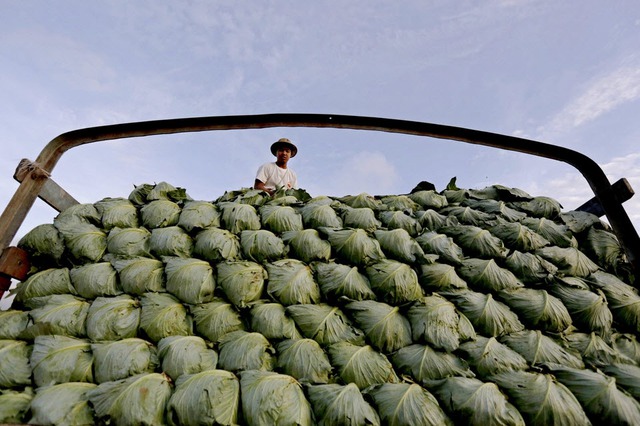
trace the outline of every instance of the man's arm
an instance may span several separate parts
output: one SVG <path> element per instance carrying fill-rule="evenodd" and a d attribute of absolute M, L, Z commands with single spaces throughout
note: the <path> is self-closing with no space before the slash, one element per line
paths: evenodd
<path fill-rule="evenodd" d="M 254 189 L 261 190 L 268 192 L 272 196 L 274 191 L 269 189 L 265 187 L 265 183 L 259 180 L 260 179 L 255 179 L 254 184 Z"/>

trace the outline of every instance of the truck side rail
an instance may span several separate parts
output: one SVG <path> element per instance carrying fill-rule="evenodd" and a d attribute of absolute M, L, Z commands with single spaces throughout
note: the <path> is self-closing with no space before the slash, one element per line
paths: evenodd
<path fill-rule="evenodd" d="M 23 180 L 0 217 L 0 249 L 7 247 L 11 242 L 39 194 L 46 180 L 63 154 L 70 149 L 84 144 L 117 139 L 176 133 L 222 130 L 256 129 L 279 127 L 301 127 L 334 128 L 388 132 L 452 140 L 524 153 L 564 162 L 576 168 L 588 182 L 620 243 L 624 249 L 628 260 L 635 271 L 639 271 L 640 247 L 640 238 L 615 191 L 601 168 L 590 158 L 579 152 L 562 147 L 532 140 L 488 132 L 458 127 L 422 122 L 362 116 L 294 113 L 196 117 L 135 122 L 78 129 L 61 134 L 49 142 L 40 153 L 35 162 L 36 172 L 27 175 Z"/>

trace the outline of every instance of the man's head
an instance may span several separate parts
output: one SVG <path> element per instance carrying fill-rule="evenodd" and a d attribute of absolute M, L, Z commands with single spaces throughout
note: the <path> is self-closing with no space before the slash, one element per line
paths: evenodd
<path fill-rule="evenodd" d="M 273 155 L 277 157 L 278 150 L 284 148 L 288 148 L 291 154 L 290 157 L 294 157 L 297 153 L 297 148 L 288 138 L 282 138 L 272 144 L 270 149 Z"/>

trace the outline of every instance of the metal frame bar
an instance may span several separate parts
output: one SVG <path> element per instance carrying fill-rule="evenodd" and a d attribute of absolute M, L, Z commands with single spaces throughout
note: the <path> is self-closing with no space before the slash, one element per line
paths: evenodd
<path fill-rule="evenodd" d="M 343 115 L 285 113 L 279 114 L 196 117 L 126 123 L 79 129 L 64 133 L 51 140 L 43 149 L 35 162 L 46 172 L 51 172 L 64 152 L 77 146 L 100 141 L 165 134 L 222 130 L 271 128 L 276 127 L 302 127 L 335 128 L 389 132 L 454 140 L 529 154 L 564 162 L 578 169 L 587 181 L 602 206 L 612 228 L 625 250 L 628 259 L 635 271 L 639 271 L 640 239 L 637 232 L 602 169 L 590 158 L 576 151 L 549 144 L 511 136 L 457 127 L 421 122 L 372 117 Z M 37 197 L 47 178 L 33 175 L 24 179 L 0 217 L 0 248 L 5 248 L 12 240 Z"/>

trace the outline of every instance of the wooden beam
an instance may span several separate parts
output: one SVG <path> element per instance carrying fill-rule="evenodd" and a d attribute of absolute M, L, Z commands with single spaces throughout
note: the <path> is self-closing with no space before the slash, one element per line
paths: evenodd
<path fill-rule="evenodd" d="M 611 185 L 612 192 L 620 204 L 630 199 L 635 193 L 626 178 L 622 178 Z M 598 199 L 594 197 L 575 209 L 577 211 L 582 211 L 594 214 L 599 217 L 605 216 L 605 211 Z"/>
<path fill-rule="evenodd" d="M 38 194 L 39 198 L 59 212 L 80 203 L 76 200 L 54 181 L 50 178 L 48 174 L 26 159 L 23 159 L 18 166 L 14 175 L 14 179 L 21 183 L 27 177 L 38 178 L 42 178 L 46 179 Z"/>

